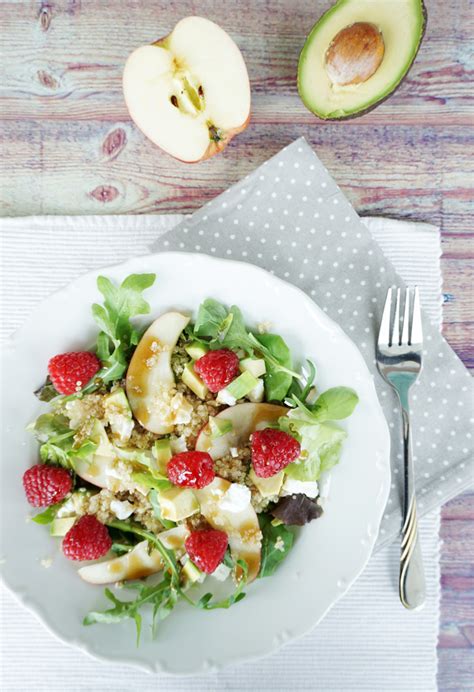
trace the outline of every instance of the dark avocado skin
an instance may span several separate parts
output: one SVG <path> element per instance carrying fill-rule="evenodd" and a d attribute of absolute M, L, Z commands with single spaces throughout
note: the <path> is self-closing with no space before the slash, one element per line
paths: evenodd
<path fill-rule="evenodd" d="M 323 120 L 325 122 L 334 122 L 345 121 L 355 119 L 367 114 L 379 106 L 393 95 L 404 81 L 410 70 L 418 54 L 425 35 L 428 18 L 427 10 L 423 0 L 421 2 L 421 6 L 423 18 L 423 22 L 421 34 L 416 52 L 403 77 L 393 90 L 384 97 L 363 110 L 350 114 L 338 117 L 329 118 L 323 118 L 317 114 L 310 110 L 319 120 Z"/>

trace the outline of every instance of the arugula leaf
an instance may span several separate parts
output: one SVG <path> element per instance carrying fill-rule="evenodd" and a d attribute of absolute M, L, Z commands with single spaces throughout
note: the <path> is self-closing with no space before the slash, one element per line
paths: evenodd
<path fill-rule="evenodd" d="M 212 610 L 218 608 L 228 608 L 244 598 L 243 589 L 247 579 L 248 569 L 247 565 L 242 559 L 236 562 L 242 572 L 242 576 L 234 593 L 220 601 L 212 602 L 212 594 L 206 594 L 197 602 L 193 601 L 185 592 L 180 584 L 180 568 L 173 551 L 166 549 L 157 536 L 132 522 L 116 520 L 107 524 L 109 528 L 123 532 L 129 532 L 146 539 L 159 550 L 168 569 L 160 583 L 156 585 L 150 585 L 141 581 L 124 583 L 124 587 L 137 592 L 136 599 L 124 601 L 117 598 L 109 589 L 105 589 L 105 595 L 113 603 L 112 607 L 104 611 L 93 611 L 88 613 L 83 620 L 83 625 L 89 625 L 97 623 L 116 623 L 128 619 L 133 619 L 136 625 L 138 646 L 140 638 L 142 621 L 140 610 L 147 603 L 153 606 L 152 632 L 154 637 L 156 631 L 157 623 L 167 617 L 181 597 L 184 600 L 194 607 L 206 610 Z M 119 545 L 117 550 L 125 550 L 127 545 Z"/>
<path fill-rule="evenodd" d="M 253 351 L 253 344 L 249 333 L 246 328 L 242 314 L 239 308 L 235 305 L 230 308 L 228 318 L 229 324 L 227 330 L 220 339 L 220 343 L 219 347 L 225 347 L 234 350 L 244 349 L 250 355 Z"/>
<path fill-rule="evenodd" d="M 169 529 L 175 527 L 176 523 L 172 521 L 164 519 L 161 514 L 161 506 L 160 506 L 158 493 L 156 489 L 151 489 L 148 495 L 148 498 L 153 509 L 154 516 L 158 519 L 165 529 Z"/>
<path fill-rule="evenodd" d="M 60 507 L 64 504 L 65 500 L 48 507 L 42 512 L 32 517 L 32 521 L 38 524 L 45 525 L 49 524 L 53 522 Z"/>
<path fill-rule="evenodd" d="M 358 396 L 354 390 L 343 386 L 329 389 L 322 393 L 311 408 L 311 412 L 316 419 L 320 421 L 335 420 L 339 420 L 349 417 L 353 412 L 359 400 Z"/>
<path fill-rule="evenodd" d="M 34 395 L 41 401 L 48 402 L 60 395 L 55 388 L 51 381 L 50 377 L 48 376 L 43 384 L 38 389 L 34 391 Z"/>
<path fill-rule="evenodd" d="M 111 544 L 111 551 L 117 555 L 119 556 L 127 553 L 131 550 L 133 546 L 132 545 L 115 542 Z"/>
<path fill-rule="evenodd" d="M 234 593 L 226 598 L 219 601 L 212 601 L 213 594 L 209 593 L 204 594 L 194 605 L 198 608 L 205 610 L 224 609 L 228 609 L 234 604 L 242 600 L 247 595 L 243 592 L 248 576 L 248 565 L 243 559 L 238 559 L 235 564 L 240 567 L 242 573 Z"/>
<path fill-rule="evenodd" d="M 293 397 L 296 397 L 301 403 L 305 404 L 310 393 L 313 388 L 313 384 L 316 376 L 316 368 L 312 361 L 307 358 L 308 373 L 304 369 L 302 373 L 306 378 L 306 380 L 303 387 L 299 381 L 293 380 L 292 384 L 288 393 L 290 399 L 287 405 L 294 406 L 294 401 Z"/>
<path fill-rule="evenodd" d="M 261 578 L 273 575 L 279 564 L 283 561 L 293 544 L 294 540 L 294 535 L 292 531 L 283 525 L 273 526 L 270 517 L 266 514 L 262 513 L 259 516 L 260 527 L 263 535 L 261 557 L 261 564 L 258 577 Z"/>
<path fill-rule="evenodd" d="M 168 549 L 164 546 L 156 535 L 144 529 L 140 525 L 127 521 L 115 520 L 106 524 L 107 526 L 127 532 L 130 532 L 148 540 L 154 547 L 158 549 L 166 565 L 167 564 L 176 586 L 179 586 L 179 567 L 173 551 Z"/>
<path fill-rule="evenodd" d="M 230 323 L 228 319 L 228 312 L 226 308 L 216 300 L 208 298 L 200 305 L 194 328 L 194 335 L 201 337 L 208 337 L 212 339 L 218 339 L 220 335 L 228 329 L 229 324 L 226 324 L 226 321 Z"/>
<path fill-rule="evenodd" d="M 104 623 L 108 624 L 120 622 L 127 619 L 134 619 L 136 626 L 138 647 L 140 640 L 142 619 L 139 610 L 147 603 L 153 604 L 153 634 L 156 630 L 157 621 L 167 617 L 178 600 L 178 593 L 172 582 L 172 578 L 169 574 L 165 574 L 162 581 L 156 585 L 151 585 L 141 582 L 134 582 L 125 586 L 136 591 L 137 595 L 134 600 L 123 601 L 117 598 L 109 588 L 105 589 L 105 594 L 114 606 L 104 611 L 90 611 L 83 620 L 83 625 L 89 625 L 97 623 Z"/>
<path fill-rule="evenodd" d="M 132 324 L 130 319 L 135 316 L 150 313 L 150 306 L 141 295 L 143 291 L 153 285 L 156 274 L 132 274 L 125 279 L 120 286 L 116 286 L 107 277 L 99 276 L 97 280 L 97 287 L 104 297 L 104 305 L 93 304 L 92 313 L 95 320 L 101 329 L 97 339 L 97 353 L 104 366 L 95 377 L 106 383 L 121 378 L 125 372 L 134 346 L 138 343 L 141 334 Z"/>
<path fill-rule="evenodd" d="M 288 392 L 293 380 L 293 376 L 289 371 L 281 369 L 281 366 L 290 369 L 292 368 L 292 360 L 290 350 L 284 341 L 281 336 L 273 334 L 264 334 L 256 336 L 256 338 L 276 360 L 276 364 L 266 356 L 264 351 L 262 354 L 266 361 L 267 372 L 264 376 L 265 392 L 267 401 L 282 401 Z"/>

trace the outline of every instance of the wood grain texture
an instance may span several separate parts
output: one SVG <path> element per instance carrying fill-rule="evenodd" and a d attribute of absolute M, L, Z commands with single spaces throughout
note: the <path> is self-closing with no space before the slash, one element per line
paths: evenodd
<path fill-rule="evenodd" d="M 319 14 L 329 6 L 329 0 L 174 0 L 127 0 L 117 3 L 101 0 L 0 0 L 3 59 L 0 67 L 2 91 L 0 104 L 2 161 L 0 176 L 0 210 L 3 215 L 191 212 L 241 178 L 298 136 L 306 137 L 359 212 L 430 221 L 442 229 L 444 293 L 444 335 L 468 367 L 474 368 L 472 185 L 473 112 L 472 107 L 472 53 L 474 6 L 472 0 L 426 0 L 429 20 L 425 40 L 411 72 L 394 96 L 373 112 L 357 120 L 338 124 L 318 122 L 302 105 L 296 90 L 296 64 L 305 37 Z M 153 147 L 130 122 L 121 93 L 121 73 L 126 56 L 135 47 L 167 34 L 180 17 L 198 13 L 217 21 L 234 36 L 243 51 L 251 76 L 253 103 L 251 124 L 220 157 L 191 167 L 178 162 Z M 439 689 L 472 689 L 474 625 L 473 609 L 474 579 L 473 494 L 467 494 L 448 503 L 442 513 L 442 616 L 439 645 Z"/>

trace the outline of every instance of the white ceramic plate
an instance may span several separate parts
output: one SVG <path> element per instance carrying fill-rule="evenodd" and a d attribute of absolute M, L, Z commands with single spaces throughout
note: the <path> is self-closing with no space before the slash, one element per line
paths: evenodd
<path fill-rule="evenodd" d="M 302 291 L 249 264 L 184 253 L 164 253 L 139 258 L 83 276 L 42 303 L 4 351 L 2 393 L 2 471 L 1 500 L 3 576 L 7 585 L 58 637 L 101 659 L 128 663 L 151 670 L 185 674 L 217 669 L 224 665 L 267 654 L 313 627 L 361 573 L 371 554 L 390 487 L 389 435 L 371 376 L 359 351 L 346 335 Z M 91 316 L 91 304 L 101 298 L 95 286 L 98 273 L 120 281 L 129 273 L 157 272 L 156 284 L 145 294 L 155 317 L 170 307 L 193 312 L 206 296 L 240 306 L 249 325 L 270 320 L 276 332 L 283 336 L 298 359 L 311 358 L 318 368 L 317 385 L 322 389 L 341 384 L 355 388 L 361 401 L 345 425 L 349 434 L 340 463 L 332 474 L 330 495 L 323 517 L 302 528 L 290 554 L 273 577 L 255 581 L 247 590 L 247 598 L 231 609 L 204 612 L 180 605 L 160 627 L 157 640 L 151 640 L 148 628 L 144 626 L 140 648 L 135 647 L 134 624 L 82 626 L 81 621 L 88 610 L 106 605 L 102 588 L 86 584 L 76 574 L 77 565 L 62 556 L 59 540 L 50 537 L 47 529 L 25 520 L 29 512 L 20 480 L 25 469 L 37 461 L 37 444 L 24 427 L 45 408 L 32 394 L 45 377 L 48 358 L 57 353 L 91 347 L 98 330 Z M 47 570 L 40 561 L 52 557 L 52 566 Z"/>

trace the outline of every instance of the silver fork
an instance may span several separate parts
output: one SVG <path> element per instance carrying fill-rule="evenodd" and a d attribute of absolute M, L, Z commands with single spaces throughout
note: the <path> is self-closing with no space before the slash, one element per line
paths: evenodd
<path fill-rule="evenodd" d="M 404 493 L 399 585 L 400 600 L 407 609 L 421 608 L 425 600 L 425 582 L 422 555 L 418 535 L 413 459 L 412 452 L 409 407 L 409 389 L 417 379 L 422 368 L 422 348 L 423 342 L 420 303 L 418 288 L 412 289 L 407 288 L 402 320 L 401 311 L 400 289 L 396 289 L 396 298 L 393 311 L 392 308 L 394 289 L 388 290 L 377 343 L 377 366 L 384 379 L 394 388 L 398 395 L 402 409 L 404 449 Z"/>

